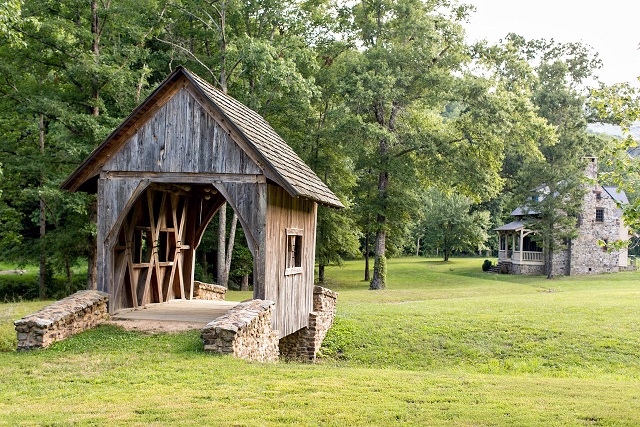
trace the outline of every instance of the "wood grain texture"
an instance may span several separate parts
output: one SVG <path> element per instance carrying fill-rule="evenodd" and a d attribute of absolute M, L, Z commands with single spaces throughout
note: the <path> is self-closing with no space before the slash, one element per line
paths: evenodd
<path fill-rule="evenodd" d="M 265 299 L 277 301 L 273 318 L 273 326 L 282 337 L 308 326 L 308 314 L 312 311 L 315 252 L 315 241 L 317 204 L 309 199 L 292 197 L 280 187 L 273 185 L 268 185 L 267 218 L 266 239 L 268 243 L 266 254 L 265 273 Z M 287 229 L 296 229 L 302 236 L 302 246 L 301 273 L 297 274 L 285 275 L 287 250 Z"/>

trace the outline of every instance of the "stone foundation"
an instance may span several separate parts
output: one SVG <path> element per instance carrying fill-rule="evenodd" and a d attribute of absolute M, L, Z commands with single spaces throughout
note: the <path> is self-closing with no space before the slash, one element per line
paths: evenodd
<path fill-rule="evenodd" d="M 545 275 L 544 269 L 544 265 L 538 265 L 516 264 L 512 264 L 510 274 L 529 275 Z"/>
<path fill-rule="evenodd" d="M 18 341 L 17 350 L 28 350 L 47 347 L 55 342 L 63 340 L 73 335 L 95 327 L 108 317 L 107 306 L 108 294 L 97 291 L 79 291 L 72 295 L 43 308 L 39 311 L 14 322 Z"/>
<path fill-rule="evenodd" d="M 194 298 L 204 300 L 225 300 L 225 296 L 227 289 L 223 286 L 212 284 L 196 281 L 194 281 Z"/>
<path fill-rule="evenodd" d="M 253 300 L 239 304 L 224 315 L 207 324 L 201 331 L 205 351 L 227 354 L 243 359 L 264 362 L 278 361 L 278 336 L 271 326 L 273 301 Z"/>
<path fill-rule="evenodd" d="M 280 339 L 279 346 L 280 354 L 284 357 L 290 359 L 301 359 L 314 361 L 322 343 L 333 323 L 336 311 L 336 307 L 337 293 L 328 289 L 318 286 L 314 286 L 313 311 L 309 315 L 309 326 Z"/>

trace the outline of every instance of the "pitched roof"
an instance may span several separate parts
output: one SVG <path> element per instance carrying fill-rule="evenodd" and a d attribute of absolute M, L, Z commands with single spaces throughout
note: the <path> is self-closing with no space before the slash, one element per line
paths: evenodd
<path fill-rule="evenodd" d="M 523 228 L 525 228 L 525 223 L 522 221 L 514 221 L 512 222 L 504 225 L 497 228 L 494 228 L 494 231 L 510 231 L 519 230 Z"/>
<path fill-rule="evenodd" d="M 286 143 L 269 124 L 264 118 L 235 99 L 223 93 L 195 74 L 180 66 L 97 148 L 91 154 L 62 185 L 61 188 L 75 191 L 83 184 L 96 176 L 109 157 L 108 152 L 117 152 L 125 142 L 119 140 L 140 117 L 153 108 L 157 99 L 168 91 L 183 75 L 204 98 L 210 102 L 212 108 L 220 113 L 245 141 L 248 146 L 260 160 L 260 167 L 268 170 L 270 176 L 293 197 L 301 196 L 334 207 L 344 207 L 338 198 L 328 187 Z"/>
<path fill-rule="evenodd" d="M 540 213 L 537 211 L 532 210 L 529 208 L 525 206 L 526 207 L 518 207 L 511 212 L 510 216 L 519 216 L 532 215 L 536 215 Z"/>
<path fill-rule="evenodd" d="M 625 192 L 622 190 L 616 187 L 612 186 L 603 186 L 603 188 L 618 204 L 622 205 L 629 204 L 629 202 Z"/>

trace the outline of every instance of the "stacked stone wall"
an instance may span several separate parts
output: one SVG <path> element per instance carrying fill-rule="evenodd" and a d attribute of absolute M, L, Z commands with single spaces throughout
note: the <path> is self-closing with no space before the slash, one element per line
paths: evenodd
<path fill-rule="evenodd" d="M 517 264 L 512 264 L 510 269 L 511 274 L 530 275 L 544 275 L 544 265 L 539 265 Z"/>
<path fill-rule="evenodd" d="M 201 331 L 205 351 L 227 354 L 243 359 L 264 362 L 278 361 L 278 336 L 271 326 L 273 301 L 253 300 L 239 304 L 224 315 L 207 324 Z"/>
<path fill-rule="evenodd" d="M 108 294 L 97 291 L 79 291 L 72 295 L 43 308 L 39 311 L 14 322 L 18 341 L 17 350 L 28 350 L 47 347 L 55 342 L 63 340 L 73 335 L 94 327 L 108 318 L 107 308 Z"/>
<path fill-rule="evenodd" d="M 569 274 L 570 261 L 569 256 L 569 250 L 558 250 L 553 255 L 553 261 L 552 272 L 554 276 L 560 276 Z"/>
<path fill-rule="evenodd" d="M 280 353 L 283 357 L 290 359 L 298 359 L 314 361 L 323 341 L 335 318 L 336 308 L 337 293 L 328 289 L 315 285 L 313 299 L 313 311 L 309 315 L 309 326 L 280 339 L 279 345 Z"/>
<path fill-rule="evenodd" d="M 206 283 L 198 281 L 194 281 L 194 298 L 204 300 L 225 300 L 227 288 L 219 285 Z"/>
<path fill-rule="evenodd" d="M 626 261 L 626 249 L 619 251 L 615 250 L 610 252 L 597 244 L 598 240 L 613 242 L 622 238 L 624 233 L 621 217 L 621 209 L 617 207 L 616 203 L 606 191 L 600 185 L 591 185 L 584 198 L 583 213 L 580 221 L 579 236 L 571 242 L 571 269 L 570 274 L 574 275 L 581 274 L 591 274 L 620 271 L 619 265 L 621 255 Z M 604 216 L 603 221 L 596 221 L 596 208 L 604 208 Z M 600 198 L 596 197 L 599 192 Z"/>

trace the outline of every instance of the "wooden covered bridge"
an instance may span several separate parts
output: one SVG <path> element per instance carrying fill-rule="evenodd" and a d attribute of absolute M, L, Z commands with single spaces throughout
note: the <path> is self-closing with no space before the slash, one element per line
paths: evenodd
<path fill-rule="evenodd" d="M 260 115 L 218 90 L 185 68 L 179 67 L 84 161 L 62 186 L 66 190 L 98 193 L 98 266 L 97 289 L 109 294 L 109 312 L 177 299 L 193 299 L 195 252 L 210 220 L 225 201 L 234 209 L 244 230 L 253 259 L 253 293 L 255 299 L 275 301 L 272 326 L 281 338 L 308 326 L 310 313 L 313 309 L 313 290 L 317 203 L 342 208 L 342 203 Z"/>

